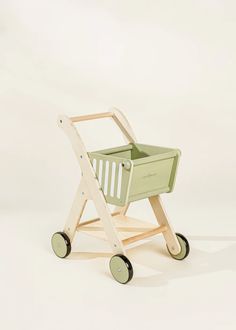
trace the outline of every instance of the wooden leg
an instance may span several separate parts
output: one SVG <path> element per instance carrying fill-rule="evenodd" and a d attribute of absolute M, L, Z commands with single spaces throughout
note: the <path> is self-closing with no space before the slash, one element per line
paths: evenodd
<path fill-rule="evenodd" d="M 70 242 L 72 242 L 75 234 L 76 233 L 76 229 L 79 224 L 85 206 L 88 198 L 84 183 L 85 182 L 81 181 L 75 196 L 69 215 L 66 223 L 64 228 L 64 232 L 67 234 L 70 239 Z"/>
<path fill-rule="evenodd" d="M 167 229 L 166 230 L 163 234 L 164 237 L 167 245 L 172 254 L 177 255 L 181 250 L 181 248 L 175 233 L 171 225 L 168 220 L 166 213 L 164 209 L 159 195 L 155 196 L 149 197 L 149 201 L 151 205 L 157 220 L 160 226 L 161 226 L 165 225 Z"/>
<path fill-rule="evenodd" d="M 127 203 L 127 204 L 121 207 L 122 206 L 119 206 L 115 207 L 114 212 L 115 213 L 117 213 L 121 215 L 125 215 L 129 207 L 130 203 Z"/>
<path fill-rule="evenodd" d="M 76 155 L 82 171 L 85 184 L 88 193 L 85 192 L 85 196 L 84 199 L 80 199 L 83 188 L 79 188 L 74 203 L 73 203 L 71 212 L 65 228 L 65 232 L 70 234 L 68 235 L 73 238 L 75 230 L 78 225 L 78 222 L 83 210 L 85 202 L 88 198 L 93 200 L 99 217 L 100 218 L 110 244 L 115 253 L 125 253 L 122 242 L 119 238 L 118 233 L 113 223 L 113 219 L 97 178 L 93 168 L 86 149 L 78 132 L 73 124 L 73 122 L 81 120 L 81 118 L 72 118 L 72 120 L 65 116 L 61 116 L 58 120 L 60 127 L 62 127 L 69 138 L 71 140 L 72 146 Z M 123 133 L 130 137 L 129 134 L 124 127 Z M 114 116 L 110 113 L 105 115 L 107 117 Z M 93 115 L 90 119 L 95 118 L 101 118 Z M 102 118 L 105 117 L 102 113 Z M 83 117 L 83 120 L 88 118 Z"/>

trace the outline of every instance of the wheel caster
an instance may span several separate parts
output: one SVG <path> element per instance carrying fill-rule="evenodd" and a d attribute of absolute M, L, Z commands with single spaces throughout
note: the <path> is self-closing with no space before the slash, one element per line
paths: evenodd
<path fill-rule="evenodd" d="M 71 250 L 71 245 L 69 237 L 63 232 L 57 232 L 53 234 L 51 241 L 52 248 L 54 252 L 56 255 L 57 256 L 61 258 L 65 258 L 70 254 Z"/>
<path fill-rule="evenodd" d="M 126 284 L 127 283 L 132 279 L 133 275 L 133 268 L 131 263 L 127 257 L 121 254 L 119 254 L 112 256 L 112 257 L 109 264 L 111 273 L 115 280 L 120 283 L 122 284 Z"/>
<path fill-rule="evenodd" d="M 176 233 L 177 238 L 181 247 L 181 251 L 176 255 L 172 254 L 167 246 L 168 251 L 173 258 L 177 260 L 181 260 L 185 259 L 188 255 L 190 251 L 190 247 L 188 241 L 182 234 L 178 233 Z"/>

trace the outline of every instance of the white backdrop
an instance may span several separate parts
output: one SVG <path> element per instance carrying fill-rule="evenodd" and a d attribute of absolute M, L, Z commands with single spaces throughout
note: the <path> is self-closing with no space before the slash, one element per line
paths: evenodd
<path fill-rule="evenodd" d="M 43 231 L 34 246 L 45 244 L 45 251 L 49 248 L 46 244 L 50 230 L 55 231 L 61 228 L 70 207 L 80 176 L 79 168 L 66 137 L 56 124 L 57 114 L 76 115 L 107 111 L 113 105 L 123 110 L 130 122 L 140 142 L 182 149 L 182 155 L 174 193 L 163 197 L 167 208 L 175 226 L 193 238 L 199 235 L 212 237 L 221 235 L 234 239 L 236 235 L 235 211 L 236 179 L 235 171 L 236 163 L 235 145 L 236 137 L 236 62 L 236 6 L 235 1 L 206 0 L 192 1 L 100 1 L 50 0 L 33 1 L 0 0 L 0 131 L 1 137 L 0 152 L 1 188 L 0 205 L 3 230 L 10 232 L 15 225 L 25 237 L 35 235 L 40 222 L 44 225 Z M 105 120 L 93 123 L 81 124 L 80 128 L 90 150 L 124 144 L 117 130 L 110 121 Z M 146 204 L 142 203 L 137 213 L 147 216 Z M 218 264 L 218 271 L 224 271 L 226 266 Z M 231 329 L 232 321 L 228 326 L 220 329 Z"/>

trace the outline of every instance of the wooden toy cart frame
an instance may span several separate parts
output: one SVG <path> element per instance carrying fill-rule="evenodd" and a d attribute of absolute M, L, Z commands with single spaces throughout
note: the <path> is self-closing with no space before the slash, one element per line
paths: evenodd
<path fill-rule="evenodd" d="M 136 138 L 130 125 L 122 112 L 115 108 L 109 112 L 73 117 L 59 116 L 58 123 L 70 140 L 82 172 L 81 179 L 74 201 L 63 231 L 55 233 L 52 238 L 52 246 L 54 251 L 57 256 L 63 258 L 68 256 L 71 251 L 71 244 L 77 231 L 84 232 L 100 238 L 107 239 L 114 254 L 110 261 L 110 269 L 113 276 L 117 281 L 124 284 L 131 280 L 133 273 L 132 265 L 126 255 L 126 251 L 125 247 L 130 244 L 158 234 L 162 233 L 166 242 L 167 248 L 172 257 L 179 260 L 185 259 L 189 252 L 189 245 L 187 240 L 183 235 L 175 233 L 167 217 L 161 201 L 160 195 L 153 191 L 145 196 L 142 195 L 136 199 L 148 198 L 156 218 L 159 225 L 157 226 L 153 224 L 126 216 L 126 213 L 130 204 L 127 193 L 123 203 L 114 200 L 112 204 L 118 205 L 112 214 L 107 204 L 108 197 L 104 193 L 104 178 L 99 180 L 98 174 L 93 166 L 93 159 L 97 153 L 88 153 L 84 144 L 74 124 L 79 122 L 104 118 L 112 118 L 118 126 L 123 134 L 129 146 L 137 144 Z M 93 200 L 98 216 L 97 218 L 86 221 L 80 222 L 87 200 Z M 173 149 L 167 149 L 164 154 L 167 152 L 169 159 L 173 159 L 172 174 L 175 178 L 175 173 L 179 154 L 177 149 L 177 154 L 173 155 Z M 127 161 L 122 160 L 122 165 L 127 170 L 132 171 L 135 161 L 129 160 L 127 168 Z M 150 159 L 158 161 L 164 158 L 162 157 L 153 155 Z M 169 191 L 173 190 L 174 178 L 172 177 L 172 186 Z M 169 192 L 165 190 L 156 190 L 162 192 Z"/>

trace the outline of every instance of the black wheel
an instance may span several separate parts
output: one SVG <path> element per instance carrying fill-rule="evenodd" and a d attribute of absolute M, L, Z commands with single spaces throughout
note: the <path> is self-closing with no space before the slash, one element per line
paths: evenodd
<path fill-rule="evenodd" d="M 182 234 L 178 233 L 176 233 L 177 238 L 181 247 L 181 251 L 176 255 L 172 254 L 167 246 L 168 251 L 173 258 L 177 260 L 181 260 L 185 259 L 188 255 L 190 251 L 190 247 L 188 241 Z"/>
<path fill-rule="evenodd" d="M 63 232 L 57 232 L 53 234 L 51 241 L 52 248 L 54 252 L 57 256 L 61 258 L 65 258 L 70 254 L 71 250 L 71 245 L 69 237 Z"/>
<path fill-rule="evenodd" d="M 111 273 L 115 280 L 120 283 L 125 284 L 129 282 L 132 279 L 133 275 L 133 268 L 131 263 L 127 257 L 121 254 L 117 254 L 112 257 L 109 264 Z"/>

